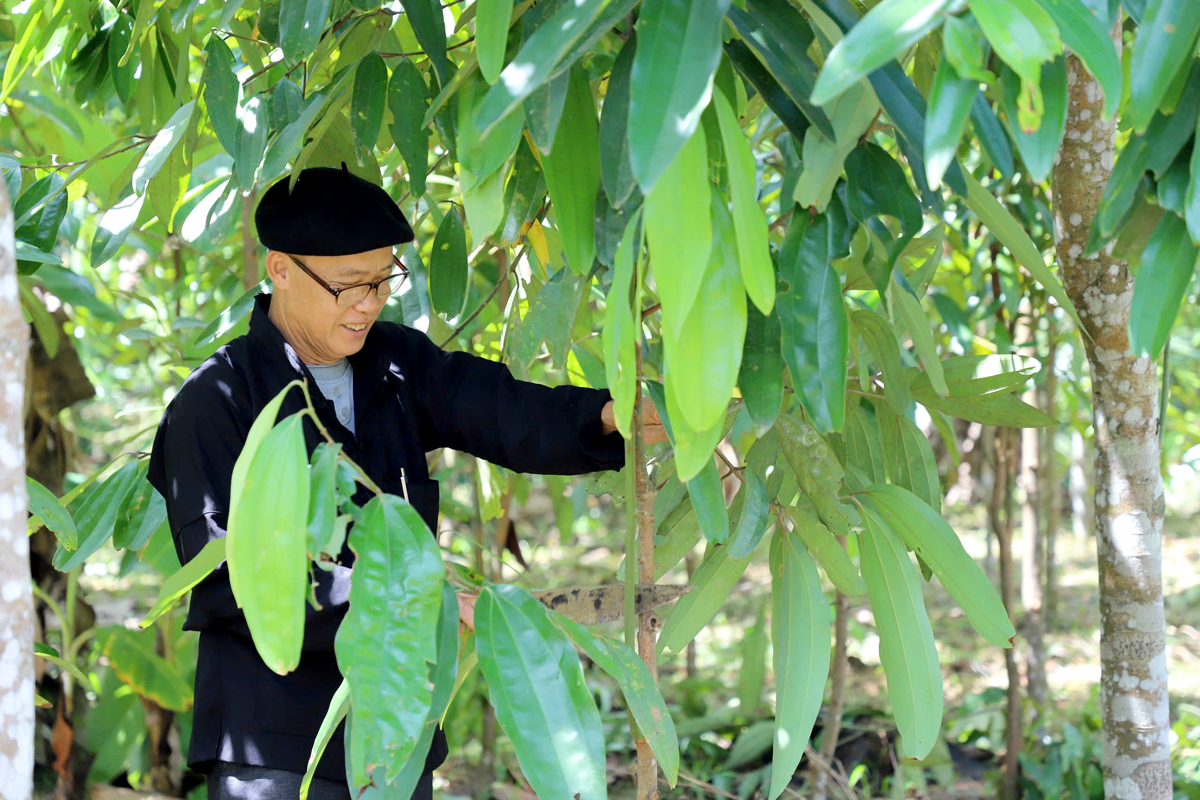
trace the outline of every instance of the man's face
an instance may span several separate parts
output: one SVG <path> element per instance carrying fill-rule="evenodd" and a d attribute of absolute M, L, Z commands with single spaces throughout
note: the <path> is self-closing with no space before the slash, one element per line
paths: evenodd
<path fill-rule="evenodd" d="M 272 311 L 284 335 L 307 363 L 333 363 L 360 350 L 384 303 L 375 292 L 370 292 L 364 300 L 350 307 L 340 307 L 334 296 L 284 254 L 279 254 L 280 260 L 274 272 L 281 270 L 287 275 L 272 274 L 280 302 L 278 310 L 273 300 Z M 396 271 L 391 247 L 342 256 L 309 256 L 294 254 L 296 258 L 332 288 L 341 289 L 357 284 L 377 282 Z"/>

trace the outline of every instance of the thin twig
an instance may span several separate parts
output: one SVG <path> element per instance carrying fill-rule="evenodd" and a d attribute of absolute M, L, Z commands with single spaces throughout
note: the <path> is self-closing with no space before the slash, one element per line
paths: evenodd
<path fill-rule="evenodd" d="M 498 279 L 492 290 L 480 305 L 458 326 L 451 333 L 438 347 L 444 347 L 448 344 L 471 323 L 494 298 L 505 281 Z M 511 274 L 515 272 L 517 266 L 524 255 L 527 248 L 523 247 L 514 260 L 507 274 Z"/>
<path fill-rule="evenodd" d="M 661 309 L 661 303 L 656 303 L 642 311 L 641 318 L 643 321 L 649 317 L 653 313 Z"/>
<path fill-rule="evenodd" d="M 395 53 L 381 52 L 376 53 L 383 58 L 400 57 L 411 57 L 427 55 L 426 51 L 421 50 L 417 51 Z M 463 41 L 447 47 L 446 50 L 449 51 L 463 47 L 473 42 L 476 38 L 472 36 Z"/>
<path fill-rule="evenodd" d="M 45 164 L 21 165 L 21 169 L 29 169 L 31 170 L 42 169 L 57 171 L 65 167 L 72 167 L 87 164 L 88 160 L 82 161 L 64 162 Z M 134 134 L 134 138 L 139 140 L 125 147 L 113 151 L 97 160 L 102 160 L 146 144 L 153 140 L 153 136 L 138 134 Z"/>
<path fill-rule="evenodd" d="M 743 475 L 745 467 L 738 467 L 731 463 L 727 457 L 723 454 L 719 448 L 714 451 L 718 456 L 730 469 L 730 474 L 736 474 L 740 477 Z"/>
<path fill-rule="evenodd" d="M 263 40 L 237 34 L 231 31 L 220 29 L 213 29 L 213 33 L 218 35 L 225 39 L 232 38 L 251 42 L 269 47 L 273 47 L 272 43 Z"/>

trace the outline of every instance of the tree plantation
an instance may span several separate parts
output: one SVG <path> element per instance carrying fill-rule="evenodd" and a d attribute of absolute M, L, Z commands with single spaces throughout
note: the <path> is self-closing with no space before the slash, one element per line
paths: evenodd
<path fill-rule="evenodd" d="M 342 793 L 375 800 L 429 797 L 427 757 L 448 742 L 434 798 L 976 797 L 1159 800 L 1200 797 L 1200 539 L 1196 538 L 1200 332 L 1194 277 L 1200 249 L 1200 16 L 1186 0 L 239 0 L 5 0 L 0 18 L 0 331 L 0 800 L 208 796 L 214 781 L 186 764 L 193 734 L 205 726 L 195 692 L 201 636 L 188 611 L 193 590 L 229 585 L 243 643 L 281 681 L 325 657 L 342 681 L 322 717 L 287 730 L 310 755 L 291 795 L 324 797 L 329 750 L 345 760 Z M 320 252 L 289 256 L 345 307 L 380 302 L 379 321 L 408 328 L 424 348 L 500 362 L 519 381 L 607 390 L 625 467 L 577 477 L 516 471 L 555 443 L 530 435 L 506 461 L 468 442 L 425 452 L 426 472 L 379 475 L 322 415 L 325 384 L 280 381 L 237 433 L 223 525 L 192 553 L 180 544 L 181 519 L 151 482 L 158 424 L 190 373 L 247 331 L 276 285 L 257 209 L 277 181 L 295 189 L 318 166 L 365 179 L 402 212 L 416 239 L 396 247 L 397 279 L 350 303 L 307 267 Z M 320 657 L 312 649 L 321 589 L 342 574 L 349 608 Z M 533 405 L 479 403 L 474 425 L 550 425 Z M 437 406 L 434 384 L 393 371 L 420 402 Z M 174 455 L 204 470 L 219 456 L 199 444 Z"/>

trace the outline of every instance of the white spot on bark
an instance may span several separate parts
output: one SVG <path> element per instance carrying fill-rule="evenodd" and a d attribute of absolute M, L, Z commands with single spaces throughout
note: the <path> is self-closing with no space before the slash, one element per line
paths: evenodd
<path fill-rule="evenodd" d="M 1082 215 L 1076 212 L 1071 214 L 1069 218 L 1069 223 L 1073 226 L 1079 226 L 1082 222 Z"/>

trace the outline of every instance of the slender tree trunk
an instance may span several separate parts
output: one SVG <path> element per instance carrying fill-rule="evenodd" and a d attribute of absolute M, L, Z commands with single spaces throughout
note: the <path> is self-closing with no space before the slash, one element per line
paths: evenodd
<path fill-rule="evenodd" d="M 634 480 L 636 506 L 638 584 L 643 585 L 655 584 L 654 549 L 655 519 L 654 515 L 655 489 L 645 468 L 646 463 L 641 405 L 642 351 L 640 337 L 636 345 L 636 373 L 638 380 L 634 401 L 632 423 Z M 659 800 L 661 795 L 658 786 L 658 764 L 648 740 L 640 730 L 635 738 L 637 761 L 636 800 Z M 654 681 L 658 679 L 657 651 L 656 644 L 659 626 L 657 614 L 652 610 L 640 615 L 636 635 L 637 651 L 647 666 Z"/>
<path fill-rule="evenodd" d="M 988 510 L 989 527 L 993 529 L 997 540 L 1002 602 L 1011 615 L 1015 600 L 1012 552 L 1012 485 L 1010 477 L 1014 435 L 1010 428 L 998 428 L 994 430 L 993 451 L 994 478 Z M 1006 718 L 1006 750 L 1003 762 L 1003 774 L 1001 796 L 1004 800 L 1019 800 L 1019 756 L 1023 740 L 1023 720 L 1021 712 L 1022 693 L 1019 668 L 1014 647 L 1004 650 L 1008 686 Z"/>
<path fill-rule="evenodd" d="M 0 561 L 0 800 L 28 800 L 32 791 L 34 727 L 34 696 L 32 643 L 34 627 L 28 540 L 25 528 L 27 501 L 24 476 L 24 396 L 29 333 L 19 302 L 15 259 L 14 220 L 6 188 L 0 185 L 0 326 L 3 344 L 0 348 L 0 381 L 6 389 L 0 396 L 0 423 L 3 427 L 3 437 L 0 441 Z"/>
<path fill-rule="evenodd" d="M 1068 477 L 1072 519 L 1072 531 L 1077 540 L 1086 537 L 1093 526 L 1088 513 L 1086 495 L 1088 486 L 1086 463 L 1087 451 L 1083 435 L 1079 430 L 1074 429 L 1071 436 L 1071 464 Z"/>
<path fill-rule="evenodd" d="M 1042 454 L 1043 485 L 1045 532 L 1045 593 L 1043 599 L 1043 614 L 1045 629 L 1051 629 L 1056 625 L 1058 592 L 1057 537 L 1060 519 L 1061 489 L 1057 468 L 1058 462 L 1056 443 L 1058 426 L 1052 425 L 1043 429 L 1044 440 Z M 1057 354 L 1057 325 L 1053 314 L 1047 314 L 1047 346 L 1046 376 L 1043 383 L 1043 411 L 1057 419 L 1057 375 L 1054 367 Z"/>
<path fill-rule="evenodd" d="M 1043 563 L 1042 549 L 1040 463 L 1040 429 L 1029 427 L 1020 431 L 1021 448 L 1019 480 L 1024 493 L 1021 515 L 1022 540 L 1023 548 L 1021 570 L 1022 633 L 1028 645 L 1025 649 L 1025 670 L 1028 695 L 1037 708 L 1039 720 L 1047 698 L 1042 611 Z M 1037 322 L 1032 316 L 1032 304 L 1025 300 L 1023 304 L 1022 313 L 1018 320 L 1016 340 L 1022 343 L 1025 354 L 1036 358 L 1038 354 L 1036 343 Z M 1036 387 L 1032 387 L 1024 393 L 1024 402 L 1039 406 Z"/>
<path fill-rule="evenodd" d="M 1164 494 L 1160 471 L 1157 368 L 1154 362 L 1131 354 L 1127 332 L 1133 285 L 1126 261 L 1111 256 L 1111 245 L 1092 256 L 1085 253 L 1089 230 L 1114 161 L 1116 121 L 1101 119 L 1103 93 L 1076 56 L 1068 56 L 1068 105 L 1066 135 L 1053 173 L 1054 209 L 1058 258 L 1065 286 L 1082 319 L 1087 334 L 1084 342 L 1092 373 L 1095 441 L 1095 528 L 1099 574 L 1101 633 L 1101 696 L 1104 785 L 1107 799 L 1169 800 L 1172 796 L 1164 617 L 1161 575 L 1161 543 Z M 1120 48 L 1119 22 L 1112 37 Z"/>

